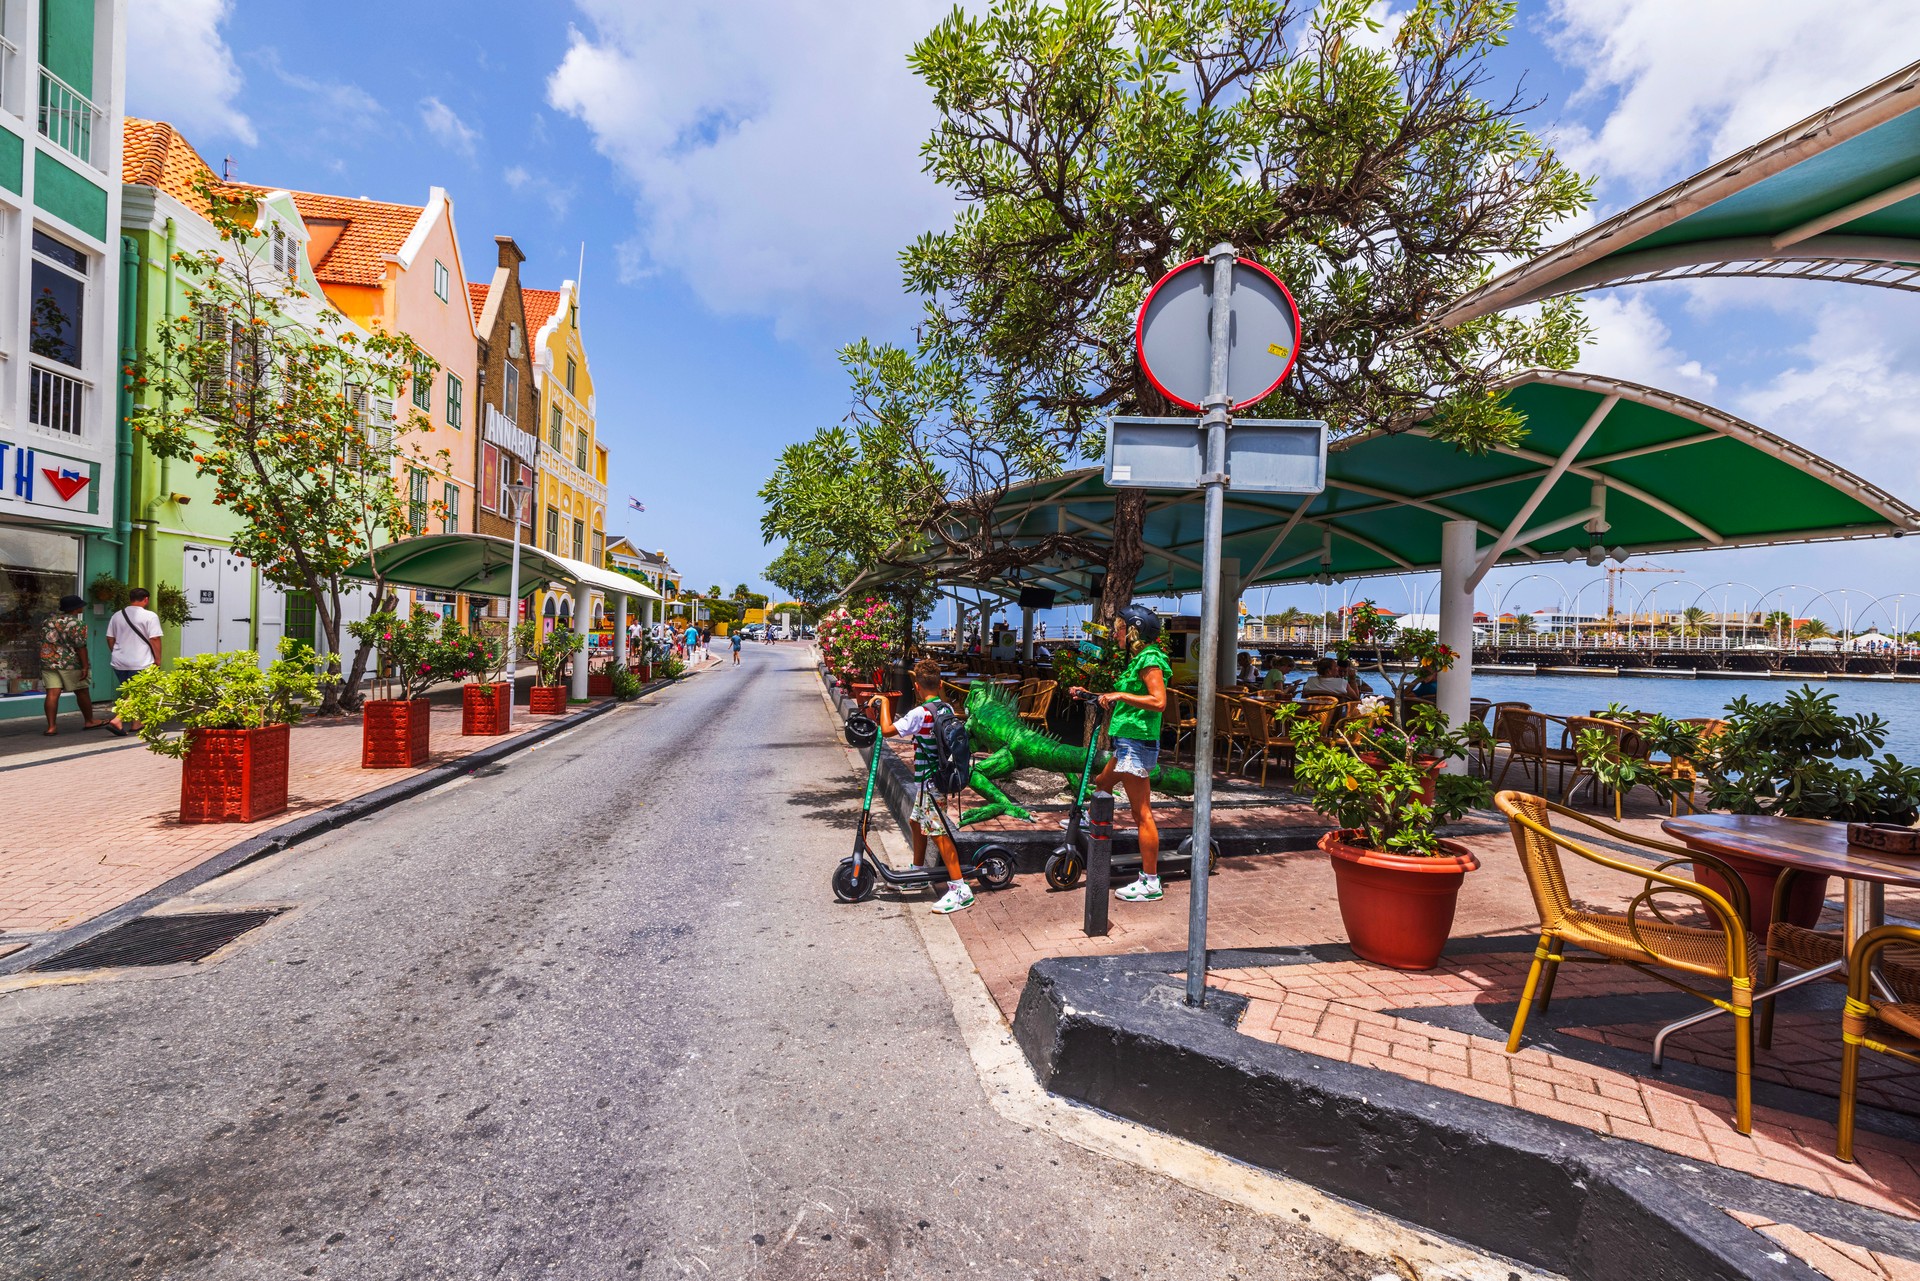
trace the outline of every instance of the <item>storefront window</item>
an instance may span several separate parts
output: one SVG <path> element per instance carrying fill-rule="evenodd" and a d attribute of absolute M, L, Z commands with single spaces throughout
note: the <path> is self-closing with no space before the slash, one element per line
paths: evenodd
<path fill-rule="evenodd" d="M 63 596 L 79 595 L 81 544 L 80 538 L 0 524 L 0 697 L 41 692 L 40 634 Z"/>
<path fill-rule="evenodd" d="M 31 268 L 32 291 L 30 349 L 33 354 L 77 368 L 83 364 L 82 348 L 88 262 L 87 255 L 36 229 L 32 234 L 33 256 Z"/>

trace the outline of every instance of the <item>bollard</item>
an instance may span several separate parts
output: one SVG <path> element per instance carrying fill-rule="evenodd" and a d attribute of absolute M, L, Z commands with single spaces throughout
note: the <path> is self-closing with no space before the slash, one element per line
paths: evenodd
<path fill-rule="evenodd" d="M 1096 792 L 1089 798 L 1088 811 L 1089 832 L 1086 895 L 1083 912 L 1083 933 L 1089 937 L 1105 936 L 1109 931 L 1111 867 L 1112 821 L 1115 801 L 1113 795 Z"/>

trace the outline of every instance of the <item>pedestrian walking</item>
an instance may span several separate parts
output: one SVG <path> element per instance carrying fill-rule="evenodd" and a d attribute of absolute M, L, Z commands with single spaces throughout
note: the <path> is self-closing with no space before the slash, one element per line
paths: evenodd
<path fill-rule="evenodd" d="M 63 690 L 71 692 L 83 717 L 83 729 L 99 728 L 105 723 L 96 720 L 90 693 L 90 661 L 88 651 L 88 630 L 81 616 L 86 602 L 76 594 L 61 598 L 57 612 L 49 618 L 43 630 L 40 656 L 45 694 L 46 736 L 56 736 L 58 700 Z"/>
<path fill-rule="evenodd" d="M 128 728 L 139 729 L 137 722 L 130 726 L 123 722 L 117 706 L 117 691 L 131 676 L 161 663 L 163 629 L 159 616 L 149 608 L 150 594 L 146 588 L 134 588 L 129 594 L 129 604 L 114 615 L 107 628 L 107 639 L 110 651 L 109 660 L 115 677 L 116 709 L 105 728 L 116 736 L 124 736 Z"/>
<path fill-rule="evenodd" d="M 732 665 L 737 666 L 741 664 L 741 651 L 745 633 L 734 629 L 730 634 Z"/>
<path fill-rule="evenodd" d="M 689 624 L 684 636 L 684 640 L 688 664 L 698 660 L 699 655 L 700 633 L 697 627 Z"/>

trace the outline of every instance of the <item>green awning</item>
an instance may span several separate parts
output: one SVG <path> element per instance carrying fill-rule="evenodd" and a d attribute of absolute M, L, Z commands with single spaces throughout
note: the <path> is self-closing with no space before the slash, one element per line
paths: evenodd
<path fill-rule="evenodd" d="M 421 535 L 380 547 L 347 570 L 349 576 L 372 580 L 375 563 L 386 582 L 412 589 L 504 597 L 510 591 L 513 544 L 507 539 L 473 533 Z M 634 598 L 660 599 L 658 593 L 644 584 L 612 570 L 548 553 L 523 542 L 518 549 L 520 561 L 520 594 L 524 597 L 552 582 L 585 583 L 608 594 L 624 594 Z"/>
<path fill-rule="evenodd" d="M 1319 575 L 1361 576 L 1438 570 L 1443 523 L 1462 518 L 1477 522 L 1482 556 L 1503 545 L 1489 565 L 1548 564 L 1596 552 L 1639 554 L 1875 537 L 1920 530 L 1920 511 L 1810 452 L 1711 407 L 1650 388 L 1590 374 L 1536 370 L 1510 383 L 1504 395 L 1527 419 L 1528 435 L 1519 448 L 1470 457 L 1422 430 L 1359 437 L 1330 449 L 1326 492 L 1312 497 L 1227 492 L 1224 556 L 1239 560 L 1244 585 L 1308 580 Z M 1114 496 L 1096 468 L 1012 487 L 1000 496 L 993 516 L 996 538 L 1017 543 L 1066 529 L 1099 543 L 1109 535 Z M 1198 589 L 1203 510 L 1198 493 L 1149 492 L 1145 529 L 1147 561 L 1135 585 L 1137 595 L 1170 594 Z M 959 563 L 927 562 L 943 582 L 1010 593 L 1023 583 L 1054 587 L 1064 601 L 1086 599 L 1101 565 L 1039 566 L 989 584 L 961 578 Z"/>
<path fill-rule="evenodd" d="M 1827 279 L 1920 292 L 1920 63 L 1916 63 L 1594 227 L 1494 280 L 1457 302 L 1438 323 L 1452 324 L 1556 295 L 1656 280 L 1743 276 Z"/>

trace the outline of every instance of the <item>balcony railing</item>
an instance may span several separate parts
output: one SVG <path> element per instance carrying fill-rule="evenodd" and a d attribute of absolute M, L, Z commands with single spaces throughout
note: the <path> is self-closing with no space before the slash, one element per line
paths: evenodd
<path fill-rule="evenodd" d="M 92 151 L 95 134 L 101 122 L 101 113 L 90 100 L 43 67 L 40 73 L 38 131 L 52 142 L 90 165 L 95 164 Z"/>
<path fill-rule="evenodd" d="M 88 382 L 36 364 L 29 369 L 30 387 L 28 420 L 31 425 L 44 431 L 72 438 L 83 436 Z"/>
<path fill-rule="evenodd" d="M 18 104 L 15 95 L 17 73 L 15 69 L 18 61 L 18 49 L 12 40 L 0 33 L 0 107 L 10 111 L 16 110 Z"/>

